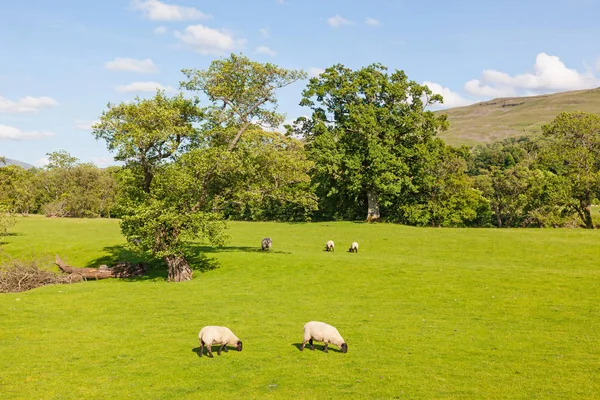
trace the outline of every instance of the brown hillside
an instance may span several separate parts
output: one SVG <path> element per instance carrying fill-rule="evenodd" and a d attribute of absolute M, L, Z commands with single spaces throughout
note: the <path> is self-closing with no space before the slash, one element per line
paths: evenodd
<path fill-rule="evenodd" d="M 437 113 L 447 114 L 450 124 L 450 129 L 438 135 L 451 145 L 473 145 L 501 140 L 508 137 L 530 135 L 541 132 L 541 126 L 550 121 L 558 114 L 565 111 L 584 111 L 600 114 L 600 88 L 587 90 L 572 91 L 540 96 L 507 98 L 501 98 L 466 106 L 437 111 Z"/>

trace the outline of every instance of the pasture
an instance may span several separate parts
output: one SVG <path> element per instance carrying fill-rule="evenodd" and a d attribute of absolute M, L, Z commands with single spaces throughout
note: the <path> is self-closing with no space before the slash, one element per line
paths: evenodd
<path fill-rule="evenodd" d="M 22 293 L 0 294 L 0 399 L 105 399 L 290 398 L 301 399 L 346 398 L 466 398 L 471 399 L 596 398 L 600 392 L 600 233 L 578 229 L 429 229 L 383 224 L 372 225 L 347 222 L 299 224 L 230 222 L 230 243 L 221 249 L 197 244 L 191 251 L 205 254 L 207 259 L 195 258 L 198 269 L 189 283 L 166 283 L 166 271 L 154 267 L 147 277 L 130 281 L 108 280 L 45 287 Z M 139 258 L 126 250 L 116 220 L 49 219 L 32 217 L 19 219 L 14 235 L 4 238 L 0 257 L 52 256 L 57 252 L 73 266 L 93 266 L 112 259 Z M 299 352 L 304 322 L 321 320 L 336 326 L 350 347 L 345 355 L 332 345 L 327 355 L 318 349 Z M 227 325 L 244 343 L 243 352 L 231 351 L 212 358 L 198 356 L 198 332 L 203 325 Z M 271 236 L 274 246 L 268 254 L 259 251 L 262 237 Z M 355 239 L 361 245 L 358 255 L 346 252 Z M 335 240 L 335 253 L 324 252 L 325 241 Z"/>

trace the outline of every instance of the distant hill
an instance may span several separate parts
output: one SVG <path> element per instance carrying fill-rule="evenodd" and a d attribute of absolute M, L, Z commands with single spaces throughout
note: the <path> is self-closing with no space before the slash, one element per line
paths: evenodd
<path fill-rule="evenodd" d="M 16 160 L 5 158 L 5 162 L 3 162 L 1 158 L 0 161 L 0 167 L 2 167 L 8 165 L 16 165 L 20 166 L 25 169 L 34 168 L 34 166 L 30 164 Z"/>
<path fill-rule="evenodd" d="M 565 111 L 584 111 L 600 114 L 600 88 L 588 90 L 571 91 L 547 95 L 527 97 L 501 98 L 466 106 L 437 111 L 438 114 L 447 114 L 450 124 L 450 129 L 438 135 L 451 145 L 473 145 L 501 140 L 508 137 L 532 135 L 541 132 L 541 126 L 549 122 L 559 113 Z"/>

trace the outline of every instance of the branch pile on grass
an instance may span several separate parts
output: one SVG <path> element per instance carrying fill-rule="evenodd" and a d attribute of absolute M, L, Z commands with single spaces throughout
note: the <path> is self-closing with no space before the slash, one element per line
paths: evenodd
<path fill-rule="evenodd" d="M 79 276 L 82 280 L 93 279 L 120 278 L 129 278 L 143 275 L 146 271 L 146 267 L 143 263 L 137 264 L 133 264 L 129 262 L 121 262 L 112 267 L 110 267 L 103 265 L 98 268 L 78 268 L 66 265 L 57 254 L 56 257 L 56 264 L 63 272 L 68 274 L 71 276 Z"/>
<path fill-rule="evenodd" d="M 57 274 L 39 267 L 36 261 L 25 262 L 16 260 L 10 262 L 6 265 L 0 266 L 0 293 L 19 292 L 30 290 L 39 287 L 52 284 L 65 284 L 77 282 L 83 280 L 80 276 Z"/>

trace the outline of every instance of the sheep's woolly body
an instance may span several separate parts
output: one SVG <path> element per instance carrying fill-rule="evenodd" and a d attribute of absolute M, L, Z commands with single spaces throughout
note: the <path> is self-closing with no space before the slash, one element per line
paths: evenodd
<path fill-rule="evenodd" d="M 216 344 L 222 345 L 221 346 L 218 351 L 218 355 L 220 355 L 221 350 L 225 349 L 227 352 L 226 345 L 236 346 L 239 352 L 242 348 L 242 343 L 236 335 L 227 327 L 213 326 L 206 326 L 199 331 L 199 339 L 201 346 L 200 356 L 202 356 L 203 348 L 206 345 L 208 354 L 212 357 L 211 345 Z"/>
<path fill-rule="evenodd" d="M 263 251 L 266 250 L 270 250 L 270 249 L 272 245 L 272 241 L 270 237 L 266 238 L 264 238 L 261 242 L 261 248 Z"/>
<path fill-rule="evenodd" d="M 329 251 L 334 251 L 334 244 L 333 240 L 329 240 L 328 242 L 327 240 L 326 246 L 326 250 Z"/>
<path fill-rule="evenodd" d="M 303 350 L 306 343 L 309 342 L 312 350 L 314 347 L 312 343 L 313 339 L 319 342 L 325 342 L 324 351 L 327 352 L 327 345 L 330 343 L 335 345 L 341 349 L 343 353 L 347 352 L 347 345 L 342 337 L 336 328 L 326 323 L 316 321 L 312 321 L 304 324 L 304 335 L 301 350 Z"/>

